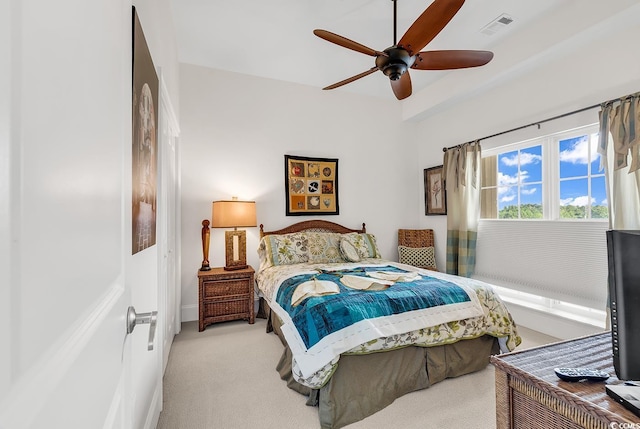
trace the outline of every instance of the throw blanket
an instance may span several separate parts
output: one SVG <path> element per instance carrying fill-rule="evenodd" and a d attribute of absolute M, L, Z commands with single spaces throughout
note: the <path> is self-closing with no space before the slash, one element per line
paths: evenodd
<path fill-rule="evenodd" d="M 282 330 L 301 375 L 306 378 L 321 369 L 339 355 L 359 345 L 378 338 L 407 332 L 467 318 L 481 316 L 483 312 L 476 294 L 464 286 L 425 275 L 396 276 L 392 274 L 414 274 L 393 266 L 376 266 L 335 271 L 321 270 L 314 274 L 307 273 L 295 275 L 286 279 L 279 285 L 272 307 L 283 321 Z M 340 293 L 309 297 L 299 302 L 292 300 L 297 285 L 314 280 L 335 282 Z M 340 280 L 345 276 L 357 276 L 367 278 L 373 282 L 382 277 L 404 279 L 416 278 L 410 281 L 399 281 L 384 290 L 361 290 L 348 287 Z"/>

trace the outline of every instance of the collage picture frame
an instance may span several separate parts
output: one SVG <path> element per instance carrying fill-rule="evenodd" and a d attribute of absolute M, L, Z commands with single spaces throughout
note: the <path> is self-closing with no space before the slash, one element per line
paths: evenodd
<path fill-rule="evenodd" d="M 286 216 L 301 215 L 339 215 L 338 185 L 338 159 L 332 158 L 314 158 L 289 155 L 285 155 L 285 176 Z"/>

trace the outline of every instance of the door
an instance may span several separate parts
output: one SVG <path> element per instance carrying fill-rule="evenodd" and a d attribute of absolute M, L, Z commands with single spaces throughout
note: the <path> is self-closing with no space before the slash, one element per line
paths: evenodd
<path fill-rule="evenodd" d="M 162 333 L 162 375 L 165 371 L 172 342 L 175 335 L 180 332 L 181 322 L 180 318 L 181 296 L 179 288 L 179 236 L 177 232 L 180 228 L 179 211 L 178 144 L 179 129 L 170 98 L 161 74 L 160 79 L 159 143 L 159 178 L 158 229 L 159 277 L 158 286 L 159 322 Z"/>
<path fill-rule="evenodd" d="M 139 312 L 157 310 L 157 245 L 131 255 L 131 2 L 120 0 L 99 0 L 91 1 L 1 0 L 0 5 L 0 268 L 0 342 L 0 429 L 41 428 L 154 428 L 161 400 L 160 355 L 157 347 L 148 352 L 149 325 L 138 326 L 130 336 L 126 333 L 126 309 L 133 304 Z"/>

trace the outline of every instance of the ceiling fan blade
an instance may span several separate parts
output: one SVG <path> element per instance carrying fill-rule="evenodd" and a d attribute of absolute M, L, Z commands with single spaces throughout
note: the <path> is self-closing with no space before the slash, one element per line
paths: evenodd
<path fill-rule="evenodd" d="M 370 69 L 366 71 L 339 82 L 328 86 L 322 89 L 325 90 L 331 90 L 352 82 L 373 73 L 377 71 L 379 67 L 375 66 Z"/>
<path fill-rule="evenodd" d="M 462 6 L 465 0 L 435 0 L 416 20 L 406 32 L 399 41 L 398 46 L 408 51 L 410 55 L 414 55 L 426 46 L 449 22 Z"/>
<path fill-rule="evenodd" d="M 313 32 L 315 35 L 323 39 L 343 47 L 368 55 L 373 56 L 386 55 L 385 53 L 374 50 L 361 44 L 331 32 L 324 30 L 319 29 L 315 29 Z"/>
<path fill-rule="evenodd" d="M 419 52 L 416 56 L 415 62 L 410 68 L 421 70 L 442 70 L 466 68 L 481 66 L 490 62 L 493 57 L 493 53 L 489 51 L 465 50 L 441 50 L 439 51 L 429 51 Z"/>
<path fill-rule="evenodd" d="M 402 100 L 408 97 L 412 94 L 412 86 L 410 76 L 408 71 L 402 75 L 400 79 L 396 80 L 390 80 L 392 89 L 395 95 L 398 100 Z"/>

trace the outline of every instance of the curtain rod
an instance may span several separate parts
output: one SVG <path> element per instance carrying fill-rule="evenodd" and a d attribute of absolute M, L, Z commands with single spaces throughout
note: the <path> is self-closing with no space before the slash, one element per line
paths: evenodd
<path fill-rule="evenodd" d="M 540 124 L 555 120 L 596 108 L 601 106 L 623 100 L 632 96 L 638 95 L 639 93 L 631 94 L 626 96 L 617 98 L 601 103 L 586 107 L 570 112 L 566 113 L 539 121 L 501 132 L 478 139 L 469 142 L 467 143 L 479 142 L 479 141 L 495 137 L 527 128 L 533 126 L 538 126 L 538 130 L 540 128 Z M 443 152 L 446 152 L 448 150 L 456 148 L 463 146 L 463 144 L 461 144 L 448 147 L 443 147 Z"/>

